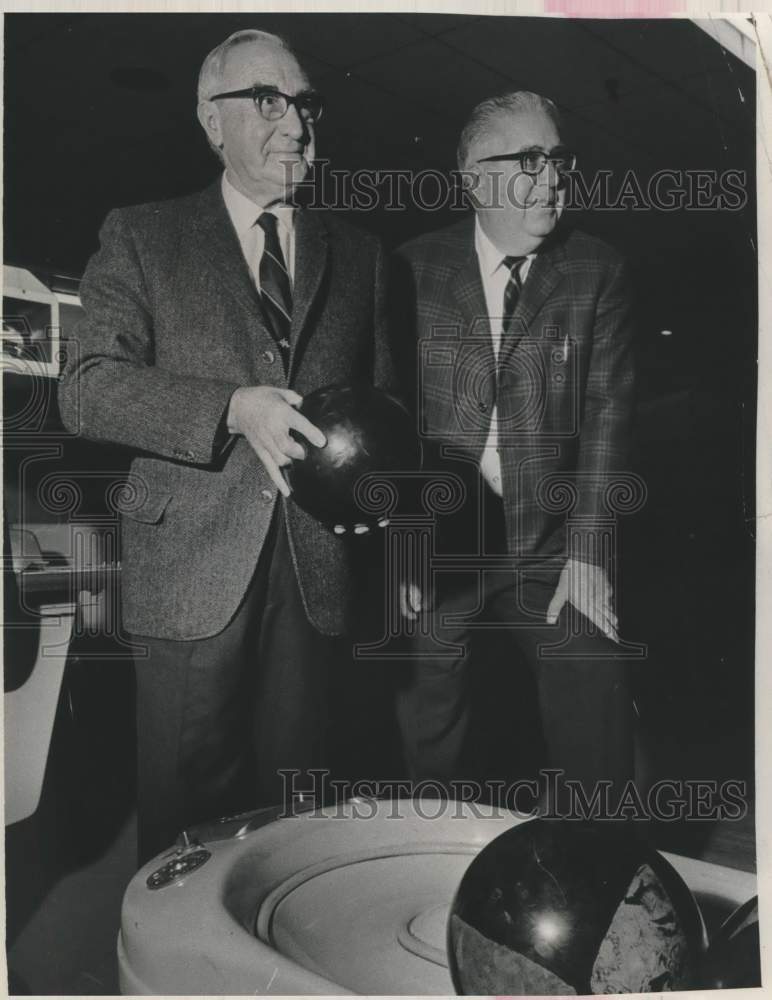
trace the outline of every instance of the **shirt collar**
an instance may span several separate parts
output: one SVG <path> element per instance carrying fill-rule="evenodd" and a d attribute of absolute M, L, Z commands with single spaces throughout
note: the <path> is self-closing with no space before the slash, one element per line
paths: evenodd
<path fill-rule="evenodd" d="M 475 216 L 475 248 L 482 273 L 487 277 L 492 276 L 502 266 L 505 255 L 492 243 L 483 230 L 478 217 Z M 530 261 L 535 257 L 535 251 L 524 256 Z"/>
<path fill-rule="evenodd" d="M 263 210 L 262 207 L 239 191 L 229 182 L 225 173 L 222 174 L 222 192 L 227 210 L 239 238 L 243 238 L 252 227 Z M 294 225 L 294 206 L 282 204 L 272 206 L 269 211 L 276 216 L 280 226 L 291 232 Z"/>

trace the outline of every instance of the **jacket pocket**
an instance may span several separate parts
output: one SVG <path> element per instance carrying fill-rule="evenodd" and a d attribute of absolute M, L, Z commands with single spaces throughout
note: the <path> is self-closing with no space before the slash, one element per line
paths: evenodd
<path fill-rule="evenodd" d="M 169 492 L 147 493 L 141 506 L 134 508 L 128 504 L 121 512 L 123 517 L 143 524 L 157 524 L 161 522 L 172 496 Z"/>

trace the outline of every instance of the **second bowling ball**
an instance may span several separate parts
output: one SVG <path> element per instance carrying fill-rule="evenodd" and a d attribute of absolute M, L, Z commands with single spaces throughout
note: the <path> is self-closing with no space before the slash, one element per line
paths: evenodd
<path fill-rule="evenodd" d="M 452 905 L 448 931 L 449 964 L 457 993 L 476 995 L 572 995 L 668 991 L 693 988 L 696 965 L 704 944 L 704 927 L 694 896 L 669 863 L 630 831 L 611 824 L 592 824 L 566 820 L 539 819 L 526 822 L 496 838 L 478 855 L 466 871 Z"/>

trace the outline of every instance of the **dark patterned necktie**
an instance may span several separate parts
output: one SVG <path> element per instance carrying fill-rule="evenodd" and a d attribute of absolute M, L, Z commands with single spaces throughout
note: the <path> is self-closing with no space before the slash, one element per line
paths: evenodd
<path fill-rule="evenodd" d="M 282 251 L 277 231 L 277 217 L 271 213 L 264 211 L 256 221 L 265 234 L 264 247 L 259 266 L 260 294 L 272 334 L 280 349 L 286 372 L 289 366 L 292 305 L 292 296 L 289 275 Z"/>
<path fill-rule="evenodd" d="M 513 316 L 522 290 L 522 281 L 520 277 L 520 268 L 526 257 L 506 256 L 502 261 L 510 272 L 510 276 L 504 291 L 502 330 L 503 334 L 510 333 Z"/>

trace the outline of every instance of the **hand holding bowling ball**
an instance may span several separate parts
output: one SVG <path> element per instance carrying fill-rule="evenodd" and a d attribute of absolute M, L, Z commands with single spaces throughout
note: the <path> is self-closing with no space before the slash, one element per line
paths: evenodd
<path fill-rule="evenodd" d="M 704 946 L 704 927 L 698 907 L 686 884 L 664 858 L 628 830 L 609 824 L 537 818 L 505 832 L 485 847 L 466 870 L 451 908 L 448 930 L 449 964 L 456 992 L 469 995 L 560 995 L 671 991 L 693 987 L 697 962 Z"/>
<path fill-rule="evenodd" d="M 419 463 L 419 448 L 413 420 L 405 407 L 394 396 L 365 383 L 326 386 L 305 396 L 298 413 L 325 436 L 323 447 L 306 447 L 304 459 L 293 461 L 286 471 L 294 502 L 326 526 L 373 527 L 380 518 L 371 512 L 365 512 L 357 501 L 356 492 L 357 483 L 366 474 L 384 475 L 415 470 Z"/>
<path fill-rule="evenodd" d="M 283 495 L 288 496 L 290 491 L 281 471 L 282 467 L 305 454 L 304 443 L 308 442 L 316 446 L 324 446 L 325 436 L 296 409 L 303 399 L 300 395 L 292 390 L 270 386 L 251 386 L 238 388 L 231 397 L 227 415 L 227 425 L 230 433 L 243 435 L 256 453 L 271 479 Z M 290 434 L 303 436 L 292 438 Z"/>

